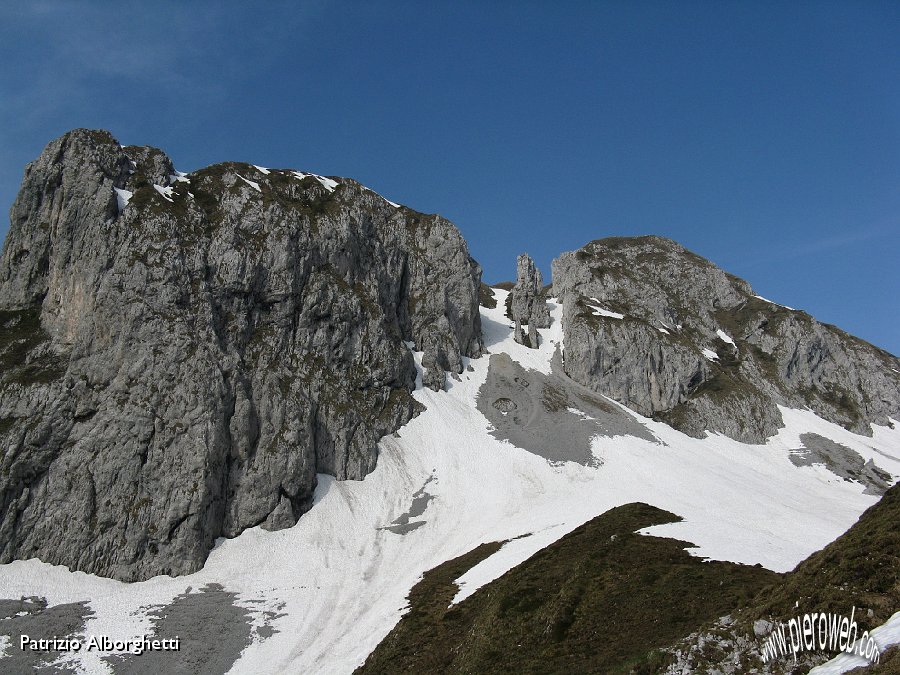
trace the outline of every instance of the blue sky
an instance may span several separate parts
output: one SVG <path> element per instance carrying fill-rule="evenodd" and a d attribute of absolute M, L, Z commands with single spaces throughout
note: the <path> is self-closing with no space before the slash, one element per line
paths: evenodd
<path fill-rule="evenodd" d="M 516 254 L 529 251 L 548 277 L 551 259 L 598 237 L 654 233 L 670 237 L 752 283 L 756 290 L 900 355 L 900 2 L 326 2 L 158 2 L 33 2 L 0 8 L 0 208 L 11 206 L 25 167 L 51 139 L 74 127 L 108 128 L 124 144 L 151 144 L 165 149 L 183 172 L 228 159 L 353 177 L 395 201 L 448 217 L 459 226 L 490 283 L 514 277 Z"/>

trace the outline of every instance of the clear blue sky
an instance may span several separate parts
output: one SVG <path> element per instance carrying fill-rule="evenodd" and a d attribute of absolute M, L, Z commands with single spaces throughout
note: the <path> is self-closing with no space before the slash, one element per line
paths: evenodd
<path fill-rule="evenodd" d="M 74 127 L 108 128 L 124 144 L 151 144 L 165 149 L 184 172 L 226 159 L 353 177 L 395 201 L 447 216 L 459 226 L 490 282 L 512 278 L 517 254 L 528 250 L 548 277 L 551 258 L 597 237 L 654 233 L 671 237 L 748 281 L 765 297 L 799 308 L 900 355 L 900 2 L 306 2 L 157 2 L 4 2 L 0 23 L 0 208 L 11 206 L 26 165 L 49 140 Z"/>

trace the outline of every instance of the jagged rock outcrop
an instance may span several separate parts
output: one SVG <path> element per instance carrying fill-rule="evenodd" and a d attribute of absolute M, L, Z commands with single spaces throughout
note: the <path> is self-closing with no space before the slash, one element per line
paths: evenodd
<path fill-rule="evenodd" d="M 537 328 L 547 328 L 550 324 L 550 317 L 543 288 L 542 274 L 528 254 L 520 254 L 517 259 L 517 281 L 510 294 L 510 307 L 511 317 L 515 323 L 514 339 L 521 344 L 534 348 L 539 347 Z M 528 336 L 523 335 L 522 324 L 528 324 Z"/>
<path fill-rule="evenodd" d="M 859 433 L 871 434 L 870 423 L 887 424 L 889 417 L 900 420 L 900 360 L 886 352 L 807 315 L 756 296 L 749 285 L 668 239 L 652 237 L 598 239 L 575 252 L 562 254 L 553 264 L 554 292 L 563 302 L 564 371 L 578 382 L 619 401 L 641 414 L 657 417 L 696 437 L 708 430 L 747 442 L 761 442 L 783 425 L 777 405 L 811 409 L 821 416 Z"/>
<path fill-rule="evenodd" d="M 272 530 L 292 525 L 311 504 L 317 471 L 357 480 L 375 467 L 377 440 L 415 416 L 419 405 L 409 396 L 417 375 L 408 343 L 424 353 L 424 385 L 442 387 L 446 371 L 461 372 L 463 356 L 478 356 L 482 350 L 478 307 L 480 272 L 457 229 L 448 220 L 394 205 L 354 181 L 227 163 L 180 175 L 162 150 L 121 145 L 106 131 L 75 130 L 52 142 L 28 168 L 15 204 L 0 269 L 0 562 L 31 557 L 125 580 L 191 572 L 201 567 L 215 539 L 259 524 Z"/>

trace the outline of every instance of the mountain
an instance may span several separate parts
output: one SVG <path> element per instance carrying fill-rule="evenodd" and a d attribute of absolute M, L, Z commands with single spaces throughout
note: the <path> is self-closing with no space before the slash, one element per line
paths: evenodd
<path fill-rule="evenodd" d="M 820 323 L 804 312 L 779 305 L 754 294 L 750 285 L 670 240 L 652 237 L 599 239 L 553 262 L 554 289 L 564 305 L 565 371 L 572 379 L 614 399 L 643 415 L 655 416 L 692 435 L 716 432 L 750 443 L 761 443 L 784 425 L 776 406 L 811 409 L 819 416 L 861 434 L 870 434 L 870 424 L 887 425 L 889 417 L 900 418 L 900 378 L 895 357 L 830 325 Z"/>
<path fill-rule="evenodd" d="M 0 476 L 0 562 L 33 557 L 128 581 L 198 570 L 218 536 L 232 537 L 257 524 L 272 530 L 291 526 L 310 507 L 318 473 L 359 480 L 375 467 L 377 440 L 411 419 L 420 408 L 410 396 L 417 375 L 406 340 L 425 352 L 425 385 L 440 388 L 446 371 L 460 372 L 461 357 L 481 354 L 478 300 L 480 273 L 457 229 L 445 219 L 394 205 L 355 182 L 231 163 L 216 165 L 188 175 L 178 174 L 162 150 L 122 146 L 106 131 L 75 130 L 52 142 L 26 170 L 0 263 L 0 344 L 3 348 L 0 421 L 5 449 Z"/>
<path fill-rule="evenodd" d="M 549 287 L 527 255 L 518 257 L 516 282 L 488 288 L 457 229 L 450 222 L 390 202 L 351 179 L 228 162 L 183 175 L 158 148 L 119 145 L 106 131 L 75 130 L 54 141 L 25 172 L 0 267 L 0 670 L 79 668 L 84 672 L 351 672 L 358 668 L 534 668 L 547 672 L 618 667 L 652 673 L 678 663 L 679 653 L 714 657 L 707 635 L 728 633 L 721 617 L 735 614 L 733 643 L 758 621 L 788 620 L 786 598 L 822 585 L 830 608 L 860 602 L 892 630 L 890 510 L 846 545 L 835 542 L 900 479 L 900 360 L 801 312 L 758 298 L 749 285 L 669 240 L 655 237 L 601 239 L 556 259 Z M 122 649 L 66 651 L 22 649 L 21 635 L 122 640 Z M 182 640 L 179 651 L 136 651 L 125 643 L 144 637 Z M 862 566 L 865 536 L 873 542 L 875 568 Z M 722 642 L 725 661 L 741 650 Z"/>

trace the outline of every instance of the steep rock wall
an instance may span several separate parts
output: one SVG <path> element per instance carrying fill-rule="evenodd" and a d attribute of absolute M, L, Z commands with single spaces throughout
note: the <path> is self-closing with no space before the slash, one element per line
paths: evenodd
<path fill-rule="evenodd" d="M 125 580 L 191 572 L 201 567 L 217 536 L 231 537 L 256 524 L 272 530 L 290 526 L 311 506 L 317 471 L 359 480 L 375 467 L 377 441 L 415 416 L 419 405 L 409 396 L 417 374 L 407 342 L 425 352 L 425 386 L 442 387 L 446 371 L 461 372 L 463 356 L 478 356 L 482 350 L 478 304 L 481 271 L 456 228 L 447 220 L 396 206 L 356 182 L 227 162 L 180 176 L 162 150 L 121 145 L 106 131 L 75 130 L 52 142 L 26 171 L 0 264 L 0 562 L 31 557 Z"/>

